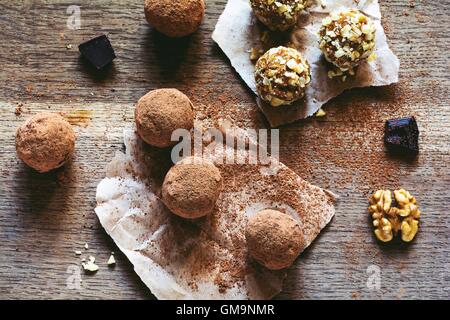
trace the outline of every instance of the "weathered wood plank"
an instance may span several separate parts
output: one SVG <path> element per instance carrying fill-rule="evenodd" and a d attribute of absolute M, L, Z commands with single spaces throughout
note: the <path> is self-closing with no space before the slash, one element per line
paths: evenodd
<path fill-rule="evenodd" d="M 134 273 L 131 266 L 99 225 L 94 213 L 96 184 L 103 178 L 105 165 L 122 146 L 121 129 L 133 120 L 133 104 L 144 93 L 156 87 L 177 87 L 185 92 L 213 118 L 226 117 L 239 124 L 267 127 L 255 105 L 253 97 L 209 37 L 226 1 L 208 1 L 206 19 L 198 33 L 186 40 L 170 41 L 150 29 L 143 18 L 142 1 L 114 1 L 99 0 L 81 5 L 82 30 L 67 30 L 65 12 L 71 1 L 36 1 L 14 1 L 0 4 L 0 134 L 0 298 L 152 298 L 151 294 Z M 312 183 L 329 188 L 341 196 L 335 219 L 292 269 L 280 298 L 449 298 L 450 277 L 448 204 L 450 199 L 449 143 L 450 139 L 448 28 L 449 8 L 445 1 L 416 1 L 413 9 L 407 0 L 382 0 L 384 22 L 392 47 L 401 60 L 401 83 L 388 88 L 369 88 L 348 92 L 326 105 L 327 117 L 321 120 L 311 119 L 281 129 L 281 160 Z M 42 110 L 63 111 L 88 110 L 91 118 L 86 127 L 77 127 L 78 138 L 75 158 L 69 166 L 54 173 L 39 175 L 24 166 L 14 155 L 14 130 L 27 116 Z M 372 236 L 366 212 L 367 198 L 371 191 L 379 187 L 395 188 L 402 185 L 418 197 L 424 213 L 418 238 L 409 245 L 379 245 Z M 417 116 L 421 132 L 421 152 L 419 158 L 407 161 L 389 156 L 382 145 L 382 129 L 386 119 L 411 114 Z M 108 33 L 118 56 L 111 71 L 103 77 L 97 77 L 80 61 L 76 45 L 99 33 Z M 80 258 L 73 253 L 76 249 L 96 256 L 102 269 L 94 276 L 83 275 L 82 289 L 71 289 L 66 285 L 69 266 L 79 266 Z M 380 266 L 382 274 L 381 291 L 371 291 L 366 287 L 368 265 Z M 117 267 L 109 270 L 105 265 L 111 251 L 116 251 Z M 14 113 L 18 102 L 23 104 L 21 116 Z M 90 247 L 87 252 L 82 248 L 87 241 Z"/>

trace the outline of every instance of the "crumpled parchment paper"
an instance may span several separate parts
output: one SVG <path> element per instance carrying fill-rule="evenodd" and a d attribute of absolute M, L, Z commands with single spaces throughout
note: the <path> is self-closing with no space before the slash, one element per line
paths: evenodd
<path fill-rule="evenodd" d="M 286 271 L 269 271 L 248 258 L 245 240 L 245 228 L 247 217 L 265 208 L 276 208 L 292 216 L 301 224 L 306 248 L 333 217 L 335 196 L 330 192 L 310 184 L 272 157 L 269 167 L 262 165 L 217 164 L 227 153 L 236 152 L 236 156 L 248 156 L 249 149 L 235 149 L 226 145 L 210 144 L 205 156 L 216 163 L 220 170 L 224 181 L 224 189 L 212 214 L 207 217 L 193 221 L 185 220 L 169 212 L 159 198 L 162 181 L 170 165 L 170 151 L 153 148 L 144 144 L 132 129 L 126 129 L 123 134 L 127 153 L 118 152 L 112 161 L 108 164 L 106 178 L 101 181 L 97 188 L 97 206 L 95 210 L 103 227 L 134 266 L 136 272 L 157 298 L 162 299 L 269 299 L 281 291 Z"/>
<path fill-rule="evenodd" d="M 311 65 L 311 83 L 306 92 L 306 97 L 290 106 L 273 107 L 258 98 L 257 103 L 273 128 L 308 117 L 314 114 L 327 102 L 340 94 L 345 90 L 358 87 L 377 86 L 383 86 L 398 82 L 399 60 L 389 48 L 381 22 L 381 14 L 378 0 L 321 0 L 320 3 L 313 4 L 300 18 L 297 26 L 291 31 L 287 41 L 304 55 Z M 328 74 L 330 66 L 321 53 L 319 46 L 319 38 L 317 34 L 320 28 L 322 19 L 332 12 L 347 8 L 357 8 L 372 18 L 376 26 L 376 59 L 371 62 L 364 61 L 357 69 L 354 77 L 348 77 L 344 83 L 339 78 L 329 79 Z M 261 47 L 261 35 L 265 29 L 253 14 L 248 0 L 229 0 L 217 24 L 212 37 L 228 57 L 232 65 L 252 91 L 256 94 L 256 86 L 254 78 L 254 65 L 250 59 L 250 49 Z"/>

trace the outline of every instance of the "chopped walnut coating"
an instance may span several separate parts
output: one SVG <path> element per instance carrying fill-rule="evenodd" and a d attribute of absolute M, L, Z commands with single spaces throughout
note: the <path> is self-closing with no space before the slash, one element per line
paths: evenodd
<path fill-rule="evenodd" d="M 371 19 L 358 10 L 350 9 L 350 10 L 337 13 L 332 13 L 322 21 L 322 26 L 319 32 L 320 40 L 320 47 L 326 59 L 343 71 L 349 70 L 359 65 L 362 60 L 368 59 L 371 55 L 375 47 L 375 38 L 376 28 Z"/>
<path fill-rule="evenodd" d="M 258 93 L 261 98 L 275 107 L 283 105 L 289 105 L 303 97 L 307 86 L 311 81 L 309 64 L 297 50 L 285 47 L 279 47 L 271 49 L 262 56 L 256 64 L 255 71 L 255 79 Z"/>
<path fill-rule="evenodd" d="M 258 19 L 271 30 L 276 31 L 285 31 L 296 24 L 299 12 L 305 8 L 305 0 L 250 0 L 254 12 Z"/>
<path fill-rule="evenodd" d="M 369 200 L 370 204 L 368 210 L 372 217 L 375 230 L 374 232 L 378 240 L 385 242 L 390 242 L 400 231 L 402 240 L 406 242 L 412 241 L 417 233 L 420 215 L 420 212 L 417 206 L 415 198 L 410 193 L 403 189 L 394 190 L 394 194 L 395 204 L 393 201 L 391 190 L 379 190 L 375 192 Z"/>
<path fill-rule="evenodd" d="M 337 78 L 341 80 L 343 82 L 345 82 L 349 76 L 353 76 L 355 75 L 355 71 L 354 68 L 351 68 L 347 70 L 342 70 L 338 67 L 335 67 L 334 64 L 328 72 L 328 78 L 333 79 L 333 78 Z"/>

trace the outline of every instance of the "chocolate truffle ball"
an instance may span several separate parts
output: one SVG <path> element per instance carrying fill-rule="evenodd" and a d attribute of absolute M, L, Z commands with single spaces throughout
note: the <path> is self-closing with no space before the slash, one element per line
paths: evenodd
<path fill-rule="evenodd" d="M 322 21 L 322 25 L 319 32 L 320 38 L 320 47 L 326 59 L 344 72 L 359 65 L 361 61 L 368 58 L 372 53 L 375 47 L 375 38 L 376 28 L 371 19 L 358 10 L 352 9 L 336 13 L 332 13 Z"/>
<path fill-rule="evenodd" d="M 195 32 L 201 24 L 205 11 L 205 5 L 204 0 L 145 0 L 145 15 L 148 23 L 160 32 L 170 37 L 181 37 L 186 36 Z"/>
<path fill-rule="evenodd" d="M 278 47 L 271 49 L 261 56 L 257 62 L 255 68 L 255 78 L 257 91 L 261 99 L 269 103 L 271 106 L 276 107 L 283 105 L 289 105 L 298 100 L 304 97 L 306 89 L 311 80 L 310 73 L 310 66 L 306 59 L 296 49 L 284 47 Z"/>
<path fill-rule="evenodd" d="M 183 129 L 190 130 L 194 124 L 194 117 L 193 106 L 189 98 L 177 89 L 159 89 L 151 91 L 142 97 L 138 102 L 135 111 L 135 120 L 138 133 L 143 140 L 150 145 L 162 148 L 174 145 L 177 141 L 171 141 L 172 132 L 178 129 Z"/>
<path fill-rule="evenodd" d="M 296 24 L 300 11 L 304 9 L 306 1 L 304 0 L 250 0 L 252 8 L 257 18 L 272 31 L 285 31 Z"/>
<path fill-rule="evenodd" d="M 76 137 L 73 129 L 69 123 L 60 115 L 55 113 L 40 113 L 28 119 L 17 129 L 15 141 L 16 143 L 16 150 L 19 158 L 25 162 L 29 166 L 42 173 L 58 168 L 64 165 L 66 161 L 70 158 L 74 150 Z"/>
<path fill-rule="evenodd" d="M 170 169 L 165 178 L 162 188 L 162 199 L 165 204 L 173 213 L 184 218 L 192 219 L 201 217 L 207 215 L 212 212 L 222 189 L 222 179 L 219 169 L 210 161 L 197 157 L 187 157 L 176 164 Z"/>
<path fill-rule="evenodd" d="M 277 210 L 264 210 L 249 218 L 246 230 L 246 237 L 249 253 L 255 260 L 269 269 L 274 270 L 284 269 L 292 265 L 303 247 L 304 243 L 302 232 L 300 227 L 296 220 L 288 215 L 278 211 Z"/>

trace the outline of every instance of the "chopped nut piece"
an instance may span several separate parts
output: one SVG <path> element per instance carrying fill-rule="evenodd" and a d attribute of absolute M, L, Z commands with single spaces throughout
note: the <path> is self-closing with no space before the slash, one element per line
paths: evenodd
<path fill-rule="evenodd" d="M 377 55 L 374 53 L 372 53 L 367 59 L 368 62 L 371 62 L 376 60 L 377 59 Z"/>
<path fill-rule="evenodd" d="M 260 39 L 263 44 L 267 44 L 271 41 L 270 36 L 268 31 L 263 31 L 261 35 Z"/>
<path fill-rule="evenodd" d="M 369 200 L 370 205 L 368 210 L 372 217 L 373 221 L 373 226 L 376 228 L 374 232 L 376 236 L 380 241 L 387 242 L 391 241 L 395 235 L 401 232 L 402 241 L 408 242 L 412 241 L 418 230 L 418 220 L 420 217 L 420 211 L 417 206 L 416 199 L 407 191 L 403 189 L 394 190 L 395 206 L 393 206 L 392 192 L 388 190 L 379 190 L 375 192 Z"/>
<path fill-rule="evenodd" d="M 116 262 L 113 254 L 111 254 L 107 262 L 108 265 L 110 266 L 115 265 Z"/>
<path fill-rule="evenodd" d="M 82 263 L 82 266 L 85 271 L 94 272 L 98 271 L 99 267 L 95 264 L 95 257 L 91 256 L 90 256 L 88 261 Z"/>
<path fill-rule="evenodd" d="M 88 250 L 89 248 L 89 246 L 86 242 L 84 246 L 85 250 Z"/>
<path fill-rule="evenodd" d="M 251 48 L 250 53 L 250 60 L 253 61 L 257 61 L 263 54 L 265 52 L 261 49 Z"/>
<path fill-rule="evenodd" d="M 75 252 L 76 255 L 81 255 L 82 253 L 82 252 L 78 250 L 76 251 Z"/>
<path fill-rule="evenodd" d="M 328 72 L 328 77 L 331 79 L 336 78 L 342 81 L 343 82 L 345 82 L 348 76 L 352 76 L 355 75 L 355 70 L 352 68 L 351 68 L 347 70 L 341 70 L 340 68 L 336 67 L 334 66 L 335 65 L 331 66 L 329 71 Z"/>
<path fill-rule="evenodd" d="M 326 112 L 322 109 L 320 108 L 317 112 L 315 116 L 318 117 L 322 117 L 326 116 Z"/>

